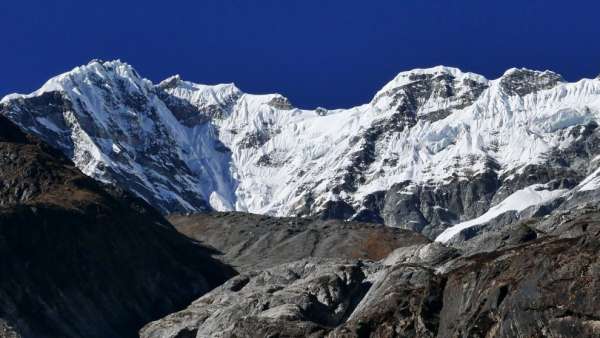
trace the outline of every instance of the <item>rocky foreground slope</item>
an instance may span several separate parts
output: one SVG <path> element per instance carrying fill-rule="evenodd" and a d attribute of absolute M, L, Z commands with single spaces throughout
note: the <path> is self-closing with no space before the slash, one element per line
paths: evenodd
<path fill-rule="evenodd" d="M 511 69 L 494 81 L 447 66 L 402 72 L 375 94 L 371 102 L 349 109 L 299 109 L 279 94 L 254 95 L 243 92 L 232 84 L 208 86 L 185 81 L 176 75 L 156 85 L 143 78 L 130 66 L 119 61 L 94 61 L 51 79 L 38 90 L 28 95 L 10 95 L 1 100 L 0 112 L 22 127 L 60 149 L 85 173 L 102 181 L 116 183 L 143 198 L 164 213 L 232 210 L 278 216 L 314 216 L 372 222 L 419 231 L 432 239 L 450 227 L 479 217 L 512 196 L 533 189 L 540 192 L 528 200 L 528 205 L 547 202 L 564 194 L 595 190 L 596 185 L 578 185 L 596 178 L 599 152 L 597 122 L 600 115 L 600 79 L 584 79 L 570 84 L 554 72 Z"/>
<path fill-rule="evenodd" d="M 398 248 L 382 260 L 309 258 L 264 269 L 245 272 L 192 303 L 188 308 L 145 326 L 139 333 L 143 338 L 202 337 L 597 337 L 600 333 L 600 305 L 598 293 L 600 281 L 600 210 L 595 206 L 588 206 L 548 217 L 513 223 L 502 228 L 502 236 L 488 238 L 490 246 L 483 241 L 465 248 L 451 248 L 439 243 L 419 243 Z"/>
<path fill-rule="evenodd" d="M 214 251 L 191 241 L 178 233 L 161 215 L 142 200 L 114 187 L 108 187 L 86 176 L 58 151 L 22 132 L 4 117 L 0 119 L 0 337 L 99 337 L 136 337 L 138 329 L 148 322 L 184 307 L 192 300 L 221 284 L 236 273 L 233 269 L 212 258 Z"/>

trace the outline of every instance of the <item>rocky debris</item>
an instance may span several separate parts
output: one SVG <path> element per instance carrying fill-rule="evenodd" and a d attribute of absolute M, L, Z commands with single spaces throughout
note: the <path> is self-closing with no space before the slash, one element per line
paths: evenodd
<path fill-rule="evenodd" d="M 430 241 L 420 234 L 405 230 L 387 227 L 382 225 L 334 220 L 323 220 L 316 218 L 280 218 L 242 213 L 220 213 L 185 215 L 170 215 L 169 219 L 176 229 L 187 236 L 224 253 L 223 260 L 243 271 L 250 269 L 263 269 L 309 257 L 322 258 L 358 259 L 381 260 L 397 248 L 426 244 Z"/>
<path fill-rule="evenodd" d="M 0 170 L 2 174 L 2 186 L 0 190 L 0 317 L 0 337 L 134 337 L 143 324 L 184 307 L 190 302 L 233 276 L 236 271 L 211 257 L 217 253 L 182 236 L 156 211 L 143 201 L 119 189 L 101 184 L 86 176 L 59 152 L 32 136 L 26 135 L 4 117 L 0 117 Z"/>

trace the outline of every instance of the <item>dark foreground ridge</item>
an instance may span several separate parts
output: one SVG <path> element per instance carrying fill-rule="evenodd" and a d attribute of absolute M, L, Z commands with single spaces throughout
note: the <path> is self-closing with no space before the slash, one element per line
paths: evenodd
<path fill-rule="evenodd" d="M 145 202 L 121 190 L 103 185 L 84 175 L 60 153 L 31 136 L 24 134 L 4 117 L 0 117 L 0 258 L 0 337 L 136 337 L 138 329 L 146 323 L 184 307 L 192 300 L 221 284 L 235 274 L 234 270 L 211 257 L 214 251 L 189 240 L 176 232 L 168 222 Z"/>

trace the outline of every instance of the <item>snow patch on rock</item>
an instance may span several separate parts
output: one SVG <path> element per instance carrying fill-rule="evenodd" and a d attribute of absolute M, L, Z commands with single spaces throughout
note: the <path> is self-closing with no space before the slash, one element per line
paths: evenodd
<path fill-rule="evenodd" d="M 453 237 L 465 229 L 478 225 L 487 223 L 503 213 L 510 211 L 515 211 L 520 212 L 531 206 L 544 204 L 564 195 L 569 189 L 547 190 L 545 185 L 539 184 L 535 184 L 515 192 L 498 204 L 492 207 L 484 214 L 474 219 L 459 223 L 447 229 L 438 236 L 434 241 L 444 243 L 449 241 Z"/>

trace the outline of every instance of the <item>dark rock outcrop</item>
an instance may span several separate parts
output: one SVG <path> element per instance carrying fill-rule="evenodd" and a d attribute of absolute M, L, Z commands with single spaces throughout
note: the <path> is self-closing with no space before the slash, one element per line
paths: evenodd
<path fill-rule="evenodd" d="M 473 337 L 513 337 L 517 336 L 586 337 L 594 337 L 600 335 L 600 322 L 597 289 L 600 285 L 600 264 L 599 255 L 600 243 L 596 227 L 596 235 L 562 239 L 551 238 L 533 241 L 529 244 L 495 252 L 476 255 L 465 259 L 460 266 L 448 274 L 438 335 L 444 337 L 464 336 Z"/>
<path fill-rule="evenodd" d="M 434 238 L 447 227 L 463 219 L 468 219 L 476 217 L 484 213 L 490 206 L 494 195 L 498 189 L 499 184 L 497 176 L 492 170 L 483 174 L 475 176 L 468 180 L 456 178 L 447 184 L 431 186 L 423 185 L 413 185 L 409 182 L 394 185 L 386 194 L 384 203 L 381 212 L 386 225 L 408 229 L 422 233 L 430 238 Z"/>
<path fill-rule="evenodd" d="M 507 94 L 512 95 L 524 96 L 536 92 L 540 90 L 552 88 L 564 80 L 560 75 L 550 71 L 545 71 L 543 72 L 526 69 L 513 69 L 508 71 L 501 79 L 500 84 Z"/>

